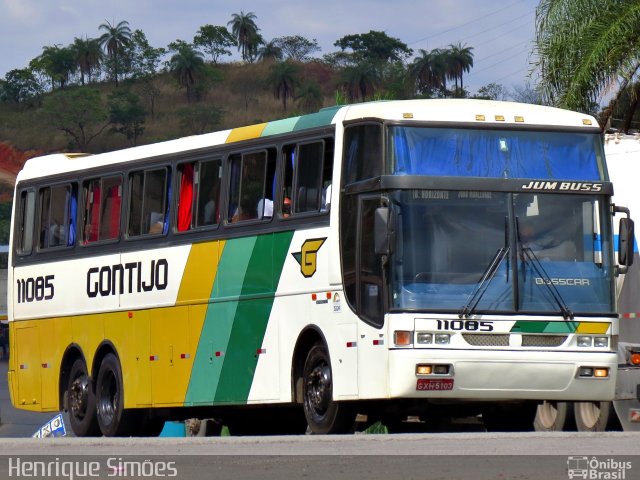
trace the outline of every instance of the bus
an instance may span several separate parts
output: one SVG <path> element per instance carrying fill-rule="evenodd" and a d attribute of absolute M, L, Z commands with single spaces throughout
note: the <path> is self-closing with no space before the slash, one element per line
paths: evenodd
<path fill-rule="evenodd" d="M 13 405 L 31 411 L 68 411 L 71 428 L 77 436 L 157 435 L 166 419 L 216 418 L 233 433 L 338 433 L 351 431 L 356 416 L 399 428 L 407 417 L 429 419 L 432 415 L 481 413 L 489 429 L 515 425 L 541 401 L 610 401 L 614 396 L 617 368 L 616 276 L 633 262 L 632 222 L 628 210 L 613 206 L 600 128 L 591 116 L 547 107 L 505 102 L 442 99 L 374 102 L 326 108 L 317 113 L 95 155 L 55 154 L 29 160 L 17 177 L 9 254 L 8 311 L 11 344 L 8 382 Z M 619 258 L 615 260 L 612 230 L 615 213 L 619 213 Z"/>

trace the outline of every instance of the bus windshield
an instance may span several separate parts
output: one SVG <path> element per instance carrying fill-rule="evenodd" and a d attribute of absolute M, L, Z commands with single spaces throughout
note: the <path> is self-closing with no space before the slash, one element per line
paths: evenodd
<path fill-rule="evenodd" d="M 397 219 L 396 242 L 391 261 L 392 310 L 453 311 L 461 314 L 494 312 L 569 313 L 613 312 L 612 256 L 608 242 L 610 228 L 602 198 L 596 195 L 487 192 L 439 190 L 403 190 L 391 194 L 390 200 Z"/>

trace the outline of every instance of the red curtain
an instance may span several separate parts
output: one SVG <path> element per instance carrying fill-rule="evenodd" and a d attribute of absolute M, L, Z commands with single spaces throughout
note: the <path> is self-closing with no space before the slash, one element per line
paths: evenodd
<path fill-rule="evenodd" d="M 192 216 L 194 168 L 192 163 L 183 164 L 180 188 L 178 211 L 178 219 L 177 223 L 178 231 L 187 231 L 191 226 Z"/>

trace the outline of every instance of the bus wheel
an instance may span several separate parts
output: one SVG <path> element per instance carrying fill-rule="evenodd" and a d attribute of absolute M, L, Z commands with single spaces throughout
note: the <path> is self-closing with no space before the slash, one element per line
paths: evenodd
<path fill-rule="evenodd" d="M 103 358 L 99 371 L 97 379 L 96 388 L 97 414 L 99 427 L 103 435 L 108 437 L 119 436 L 126 436 L 134 426 L 130 413 L 124 410 L 124 395 L 121 368 L 117 358 L 114 354 L 110 353 Z"/>
<path fill-rule="evenodd" d="M 533 425 L 535 431 L 546 432 L 552 431 L 575 430 L 575 424 L 573 410 L 570 403 L 558 401 L 545 401 L 538 405 Z"/>
<path fill-rule="evenodd" d="M 100 433 L 96 413 L 96 398 L 92 388 L 91 383 L 84 360 L 78 358 L 73 363 L 69 374 L 67 386 L 67 407 L 69 414 L 69 421 L 74 434 L 79 437 L 96 436 Z"/>
<path fill-rule="evenodd" d="M 349 405 L 341 402 L 333 401 L 332 371 L 328 352 L 325 344 L 316 344 L 310 349 L 305 362 L 303 372 L 303 403 L 304 413 L 309 427 L 312 433 L 317 434 L 344 433 L 349 432 L 355 421 L 355 415 Z"/>
<path fill-rule="evenodd" d="M 599 432 L 614 429 L 619 429 L 618 421 L 614 410 L 612 402 L 592 401 L 594 402 L 574 402 L 574 408 L 575 418 L 578 431 L 595 432 Z"/>

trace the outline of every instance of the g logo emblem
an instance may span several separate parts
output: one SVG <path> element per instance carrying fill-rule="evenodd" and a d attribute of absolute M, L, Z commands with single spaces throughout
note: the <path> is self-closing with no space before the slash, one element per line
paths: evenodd
<path fill-rule="evenodd" d="M 326 240 L 326 238 L 321 238 L 319 239 L 309 239 L 304 242 L 301 248 L 301 251 L 292 253 L 292 255 L 300 265 L 302 275 L 306 278 L 312 277 L 315 273 L 317 268 L 317 253 L 318 251 Z"/>

